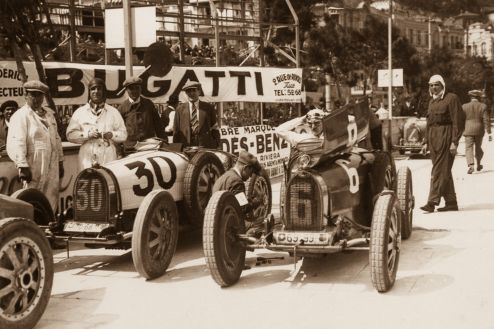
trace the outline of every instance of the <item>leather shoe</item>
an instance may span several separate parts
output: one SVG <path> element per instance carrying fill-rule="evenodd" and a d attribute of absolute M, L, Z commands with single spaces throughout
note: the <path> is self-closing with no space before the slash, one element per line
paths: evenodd
<path fill-rule="evenodd" d="M 467 174 L 471 174 L 475 171 L 474 170 L 473 166 L 469 166 L 469 168 L 467 172 Z"/>
<path fill-rule="evenodd" d="M 441 207 L 437 209 L 438 212 L 451 211 L 459 211 L 458 206 L 457 204 L 453 204 L 447 205 L 447 204 L 443 207 Z"/>
<path fill-rule="evenodd" d="M 481 171 L 483 169 L 483 165 L 479 164 L 477 166 L 477 171 Z"/>
<path fill-rule="evenodd" d="M 427 203 L 427 204 L 419 208 L 422 210 L 426 212 L 434 212 L 435 206 L 435 205 L 431 203 Z"/>

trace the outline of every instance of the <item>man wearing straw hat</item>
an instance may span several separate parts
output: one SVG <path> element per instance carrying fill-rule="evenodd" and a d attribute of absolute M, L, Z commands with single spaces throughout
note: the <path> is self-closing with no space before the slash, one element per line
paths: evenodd
<path fill-rule="evenodd" d="M 215 148 L 219 147 L 219 140 L 220 136 L 218 128 L 216 113 L 215 109 L 209 104 L 199 100 L 199 96 L 201 85 L 198 81 L 188 81 L 182 89 L 187 95 L 188 101 L 177 106 L 174 119 L 173 138 L 173 142 L 177 143 L 181 143 L 187 146 L 201 146 L 209 148 Z"/>

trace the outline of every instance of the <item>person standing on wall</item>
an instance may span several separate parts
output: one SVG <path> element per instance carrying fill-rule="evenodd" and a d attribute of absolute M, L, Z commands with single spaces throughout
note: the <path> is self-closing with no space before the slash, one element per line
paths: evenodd
<path fill-rule="evenodd" d="M 142 84 L 142 79 L 135 77 L 130 77 L 124 81 L 123 85 L 126 90 L 129 97 L 120 105 L 119 110 L 124 120 L 127 132 L 127 139 L 124 143 L 125 149 L 132 149 L 137 142 L 153 137 L 157 137 L 167 141 L 167 137 L 163 123 L 160 118 L 155 106 L 152 101 L 141 96 Z"/>
<path fill-rule="evenodd" d="M 199 101 L 199 95 L 201 84 L 195 81 L 188 81 L 182 89 L 187 94 L 188 102 L 178 105 L 174 118 L 173 137 L 173 143 L 181 143 L 185 146 L 200 146 L 208 148 L 218 148 L 220 144 L 220 135 L 217 120 L 216 112 L 213 106 L 205 102 Z"/>
<path fill-rule="evenodd" d="M 427 118 L 426 132 L 423 144 L 422 151 L 424 154 L 429 148 L 431 160 L 433 165 L 431 173 L 430 188 L 427 204 L 419 208 L 427 212 L 434 212 L 435 207 L 439 205 L 441 198 L 445 198 L 445 206 L 437 209 L 439 211 L 458 211 L 457 199 L 451 170 L 457 150 L 459 140 L 463 132 L 465 123 L 464 113 L 462 109 L 460 101 L 457 95 L 453 93 L 447 92 L 444 80 L 440 75 L 433 75 L 429 81 L 429 91 L 432 98 L 429 103 Z"/>
<path fill-rule="evenodd" d="M 12 159 L 19 171 L 19 178 L 27 183 L 27 187 L 40 190 L 47 198 L 53 211 L 57 210 L 59 195 L 59 181 L 64 175 L 62 142 L 58 133 L 57 124 L 53 110 L 42 106 L 45 95 L 48 91 L 48 86 L 37 80 L 27 81 L 24 85 L 26 104 L 13 114 L 10 121 L 6 147 L 8 155 Z"/>
<path fill-rule="evenodd" d="M 97 164 L 103 164 L 113 160 L 117 159 L 117 143 L 123 143 L 127 138 L 127 132 L 124 121 L 118 110 L 112 106 L 106 104 L 106 86 L 103 80 L 98 78 L 94 78 L 88 83 L 89 97 L 88 103 L 78 108 L 72 116 L 66 131 L 68 141 L 81 145 L 79 152 L 79 171 Z"/>
<path fill-rule="evenodd" d="M 481 163 L 484 153 L 482 149 L 482 142 L 485 130 L 489 135 L 489 141 L 492 140 L 490 123 L 490 119 L 486 104 L 485 104 L 479 100 L 482 96 L 482 91 L 478 90 L 472 90 L 468 92 L 468 94 L 472 100 L 468 103 L 462 105 L 462 107 L 466 117 L 464 134 L 465 138 L 465 152 L 468 169 L 467 173 L 471 175 L 474 171 L 474 157 L 477 162 L 477 171 L 481 171 L 483 167 Z"/>

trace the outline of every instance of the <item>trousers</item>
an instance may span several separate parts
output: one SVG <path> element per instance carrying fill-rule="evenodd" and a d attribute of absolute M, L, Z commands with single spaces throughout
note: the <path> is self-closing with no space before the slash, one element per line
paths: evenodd
<path fill-rule="evenodd" d="M 484 153 L 482 149 L 482 145 L 483 135 L 474 135 L 472 136 L 465 136 L 465 152 L 467 164 L 468 166 L 473 165 L 474 165 L 474 157 L 477 161 L 477 165 L 481 164 L 481 161 L 483 157 Z"/>
<path fill-rule="evenodd" d="M 453 178 L 451 172 L 455 157 L 451 153 L 449 149 L 452 141 L 451 137 L 452 131 L 452 125 L 444 125 L 442 126 L 430 126 L 427 131 L 427 139 L 429 147 L 431 160 L 433 165 L 431 173 L 430 188 L 428 200 L 431 203 L 438 205 L 442 196 L 447 204 L 453 204 L 457 202 Z"/>

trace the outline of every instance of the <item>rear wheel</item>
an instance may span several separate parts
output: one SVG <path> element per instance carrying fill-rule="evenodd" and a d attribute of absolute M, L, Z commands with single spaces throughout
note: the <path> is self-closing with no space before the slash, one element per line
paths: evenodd
<path fill-rule="evenodd" d="M 208 152 L 197 152 L 192 158 L 186 169 L 184 181 L 184 198 L 188 220 L 193 226 L 202 227 L 203 223 L 205 209 L 211 196 L 213 186 L 216 180 L 225 172 L 224 167 L 220 160 L 215 154 Z"/>
<path fill-rule="evenodd" d="M 19 329 L 29 329 L 34 327 L 41 317 L 49 301 L 53 280 L 53 258 L 49 244 L 42 230 L 32 221 L 22 218 L 7 218 L 0 221 L 0 328 Z"/>
<path fill-rule="evenodd" d="M 375 155 L 375 159 L 371 169 L 371 175 L 370 180 L 372 184 L 372 194 L 374 199 L 377 199 L 378 195 L 385 189 L 392 190 L 394 185 L 395 171 L 391 157 L 387 152 L 379 151 L 374 153 Z"/>
<path fill-rule="evenodd" d="M 247 197 L 251 198 L 254 197 L 261 201 L 261 204 L 254 211 L 254 220 L 266 218 L 271 211 L 272 201 L 272 193 L 270 180 L 269 176 L 264 169 L 260 174 L 252 177 L 248 179 L 246 183 L 247 187 Z"/>
<path fill-rule="evenodd" d="M 237 239 L 237 234 L 245 233 L 245 229 L 244 216 L 241 210 L 238 202 L 233 194 L 227 191 L 217 191 L 212 197 L 207 207 L 204 221 L 203 238 L 203 246 L 207 267 L 208 267 L 215 282 L 222 287 L 226 287 L 235 284 L 239 279 L 245 264 L 246 249 L 242 242 Z"/>
<path fill-rule="evenodd" d="M 139 274 L 147 279 L 154 279 L 164 274 L 170 263 L 176 249 L 178 238 L 178 214 L 175 202 L 172 197 L 167 191 L 161 190 L 155 190 L 146 196 L 140 206 L 136 215 L 133 229 L 132 248 L 132 256 L 135 267 Z"/>
<path fill-rule="evenodd" d="M 375 289 L 379 292 L 386 292 L 392 287 L 395 281 L 399 260 L 401 241 L 400 213 L 396 197 L 393 192 L 385 192 L 379 196 L 374 209 L 371 229 L 370 244 L 369 261 L 371 269 L 371 280 Z"/>
<path fill-rule="evenodd" d="M 407 167 L 402 167 L 398 169 L 397 178 L 397 186 L 396 191 L 399 204 L 402 212 L 401 233 L 403 239 L 407 239 L 411 236 L 412 232 L 413 213 L 414 203 L 412 180 L 412 175 L 410 169 Z"/>

